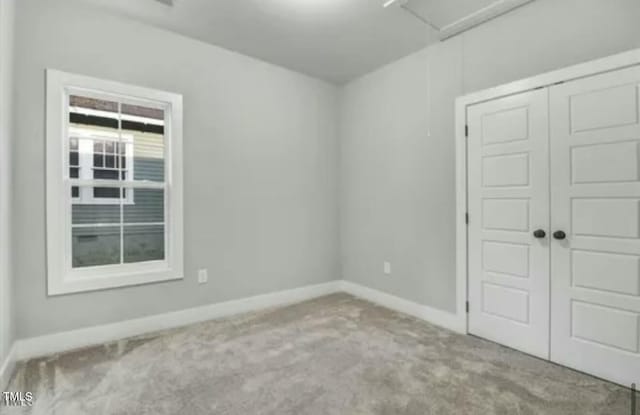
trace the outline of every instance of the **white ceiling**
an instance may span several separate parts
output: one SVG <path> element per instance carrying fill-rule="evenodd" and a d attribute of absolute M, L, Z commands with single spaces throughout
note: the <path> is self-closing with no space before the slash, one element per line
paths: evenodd
<path fill-rule="evenodd" d="M 418 50 L 438 40 L 438 33 L 399 7 L 382 8 L 383 0 L 174 0 L 174 7 L 169 7 L 156 0 L 85 0 L 99 6 L 166 29 L 336 83 L 343 83 L 387 63 Z M 496 2 L 496 0 L 409 0 L 408 6 L 441 28 Z"/>

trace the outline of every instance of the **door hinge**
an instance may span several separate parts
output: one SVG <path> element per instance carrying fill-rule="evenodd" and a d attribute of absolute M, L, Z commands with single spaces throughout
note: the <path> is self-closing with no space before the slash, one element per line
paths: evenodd
<path fill-rule="evenodd" d="M 468 226 L 469 222 L 469 214 L 467 213 L 465 213 L 465 222 Z"/>
<path fill-rule="evenodd" d="M 470 304 L 468 300 L 466 303 L 466 313 L 469 313 L 470 309 Z"/>
<path fill-rule="evenodd" d="M 465 125 L 465 138 L 468 138 L 469 136 L 469 126 L 467 125 Z"/>

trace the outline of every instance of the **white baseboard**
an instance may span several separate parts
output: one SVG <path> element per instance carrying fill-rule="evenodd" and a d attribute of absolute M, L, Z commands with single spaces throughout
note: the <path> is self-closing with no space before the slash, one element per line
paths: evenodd
<path fill-rule="evenodd" d="M 396 311 L 416 317 L 430 323 L 462 334 L 466 334 L 466 315 L 462 316 L 416 303 L 384 292 L 357 284 L 349 281 L 341 281 L 341 290 L 352 295 L 356 296 Z"/>
<path fill-rule="evenodd" d="M 461 333 L 466 333 L 466 317 L 436 309 L 347 281 L 332 281 L 326 283 L 271 293 L 168 313 L 103 325 L 19 340 L 15 344 L 0 373 L 0 381 L 11 375 L 15 362 L 54 354 L 76 349 L 98 345 L 145 334 L 201 322 L 232 315 L 300 302 L 338 292 L 345 292 L 402 313 L 408 314 L 436 325 Z"/>
<path fill-rule="evenodd" d="M 126 338 L 183 326 L 241 313 L 290 304 L 341 291 L 341 281 L 334 281 L 326 283 L 271 293 L 168 313 L 103 325 L 19 340 L 15 344 L 15 361 L 19 361 L 120 340 Z"/>
<path fill-rule="evenodd" d="M 5 358 L 0 367 L 0 391 L 6 391 L 10 380 L 12 375 L 14 371 L 16 360 L 16 343 L 14 343 L 11 348 L 8 354 Z"/>

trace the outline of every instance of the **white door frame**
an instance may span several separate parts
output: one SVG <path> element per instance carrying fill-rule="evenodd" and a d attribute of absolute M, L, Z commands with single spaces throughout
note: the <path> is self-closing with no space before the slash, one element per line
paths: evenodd
<path fill-rule="evenodd" d="M 468 300 L 468 243 L 467 214 L 468 210 L 467 191 L 467 146 L 466 131 L 467 119 L 466 115 L 468 106 L 495 99 L 557 84 L 585 77 L 633 66 L 640 65 L 640 48 L 630 51 L 546 73 L 492 88 L 473 93 L 457 98 L 455 106 L 456 126 L 455 134 L 456 142 L 456 315 L 465 321 L 464 326 L 467 333 L 469 328 L 466 304 Z"/>

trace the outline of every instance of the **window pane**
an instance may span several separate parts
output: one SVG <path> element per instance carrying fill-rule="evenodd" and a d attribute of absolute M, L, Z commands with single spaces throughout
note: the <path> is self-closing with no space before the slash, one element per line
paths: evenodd
<path fill-rule="evenodd" d="M 123 211 L 124 223 L 164 223 L 164 190 L 160 189 L 143 189 L 137 188 L 135 192 L 133 203 L 123 205 Z M 134 191 L 130 189 L 128 191 Z"/>
<path fill-rule="evenodd" d="M 73 168 L 70 168 L 70 178 L 79 178 L 79 168 L 75 167 L 71 167 Z"/>
<path fill-rule="evenodd" d="M 110 191 L 116 191 L 115 200 L 111 204 L 83 203 L 82 199 L 72 205 L 72 264 L 74 268 L 120 264 L 121 260 L 121 207 L 117 197 L 119 189 L 113 187 Z M 84 186 L 79 189 L 79 196 L 89 200 L 98 188 Z"/>
<path fill-rule="evenodd" d="M 118 129 L 118 103 L 113 101 L 93 98 L 75 95 L 71 95 L 69 101 L 70 112 L 69 110 L 70 123 L 88 126 L 92 126 L 97 128 Z"/>
<path fill-rule="evenodd" d="M 103 199 L 114 199 L 118 200 L 119 196 L 120 189 L 116 188 L 101 187 L 97 187 L 93 189 L 94 198 Z"/>
<path fill-rule="evenodd" d="M 70 165 L 74 166 L 78 166 L 79 164 L 79 154 L 77 151 L 74 151 L 70 152 L 70 157 L 69 161 Z"/>
<path fill-rule="evenodd" d="M 117 188 L 112 189 L 116 191 L 115 200 L 109 202 L 112 204 L 107 204 L 87 203 L 86 200 L 90 200 L 91 196 L 96 188 L 84 186 L 78 189 L 78 196 L 83 196 L 86 203 L 78 202 L 74 202 L 72 206 L 72 225 L 119 224 L 121 218 L 119 201 L 117 197 Z"/>
<path fill-rule="evenodd" d="M 133 148 L 127 149 L 126 154 L 133 157 L 133 180 L 164 181 L 165 137 L 165 117 L 164 110 L 139 106 L 122 104 L 122 125 L 123 135 L 129 135 L 133 137 Z M 131 167 L 127 164 L 130 160 L 122 160 L 122 168 Z"/>
<path fill-rule="evenodd" d="M 146 226 L 124 226 L 124 263 L 134 263 L 165 259 L 164 229 L 164 225 L 150 225 Z"/>
<path fill-rule="evenodd" d="M 94 169 L 94 179 L 99 180 L 118 180 L 118 170 Z"/>
<path fill-rule="evenodd" d="M 90 167 L 104 168 L 105 164 L 104 151 L 110 147 L 114 149 L 115 143 L 120 137 L 119 104 L 115 101 L 100 99 L 78 95 L 70 95 L 69 100 L 69 128 L 68 133 L 69 139 L 70 155 L 69 159 L 70 165 L 80 167 L 77 178 L 90 179 L 94 177 Z M 110 167 L 116 167 L 113 162 Z"/>
<path fill-rule="evenodd" d="M 104 157 L 105 163 L 105 167 L 108 168 L 114 168 L 115 166 L 115 157 L 112 155 L 105 155 L 105 159 Z"/>
<path fill-rule="evenodd" d="M 72 266 L 75 268 L 120 264 L 121 244 L 120 226 L 116 227 L 74 227 L 72 230 Z"/>
<path fill-rule="evenodd" d="M 137 130 L 143 132 L 151 132 L 157 134 L 163 135 L 164 131 L 164 124 L 165 114 L 163 109 L 148 107 L 141 105 L 134 105 L 123 103 L 121 108 L 123 117 L 123 121 L 127 121 L 127 125 L 123 123 L 123 129 L 128 129 Z"/>
<path fill-rule="evenodd" d="M 71 192 L 72 198 L 78 198 L 79 196 L 79 188 L 77 186 L 73 186 L 71 190 L 72 190 Z"/>

